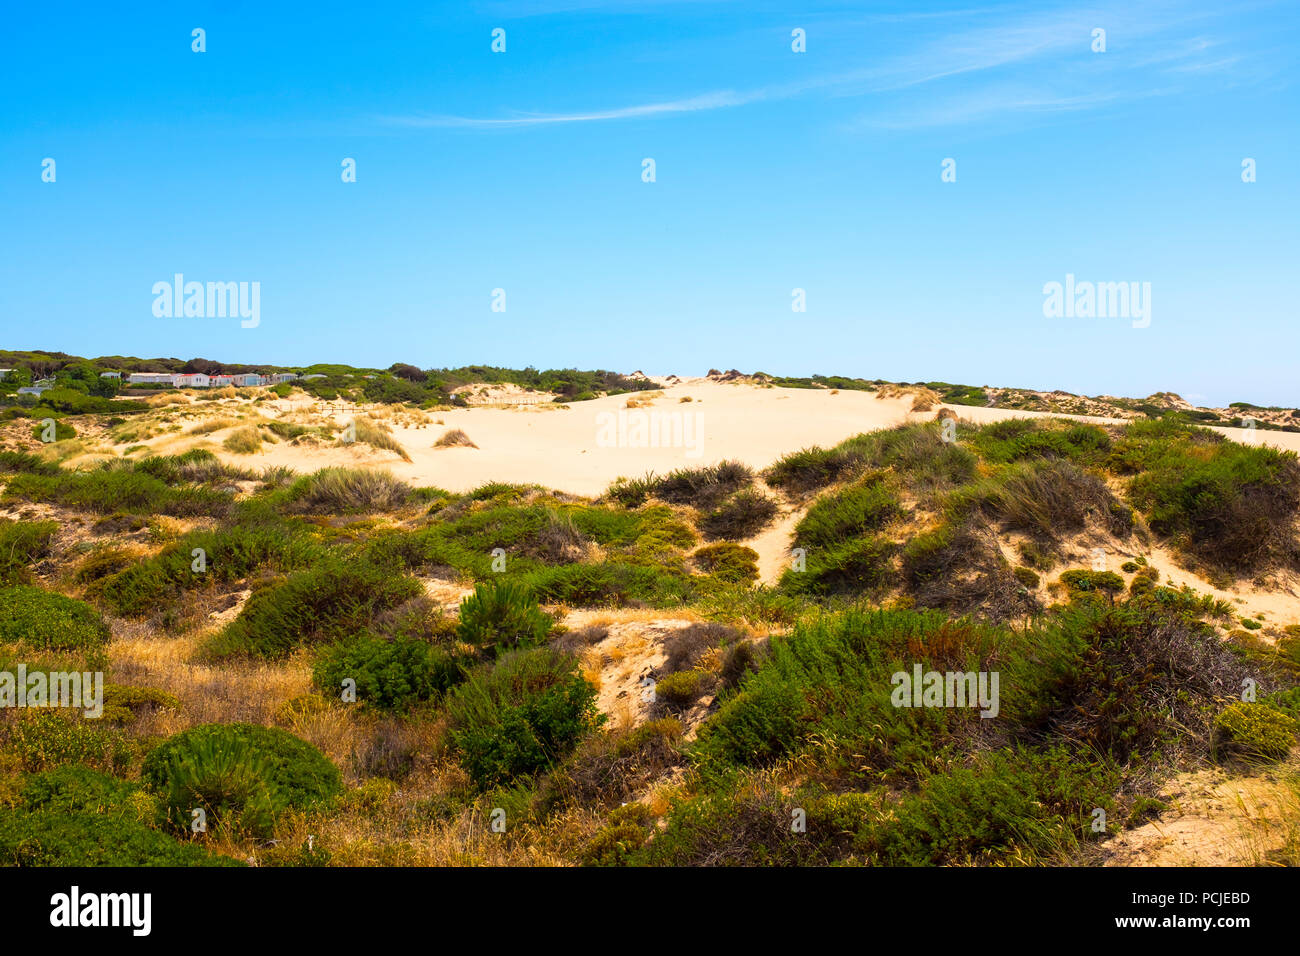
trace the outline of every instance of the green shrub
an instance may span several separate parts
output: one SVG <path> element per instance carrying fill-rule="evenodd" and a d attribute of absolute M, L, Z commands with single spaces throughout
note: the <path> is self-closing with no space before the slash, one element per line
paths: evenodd
<path fill-rule="evenodd" d="M 60 470 L 58 465 L 30 453 L 4 450 L 0 454 L 0 473 L 18 474 L 57 475 Z"/>
<path fill-rule="evenodd" d="M 735 461 L 725 461 L 717 464 L 694 469 L 680 469 L 658 480 L 653 493 L 668 503 L 690 505 L 701 510 L 711 509 L 728 496 L 751 485 L 753 481 L 753 471 L 743 464 Z"/>
<path fill-rule="evenodd" d="M 242 864 L 228 857 L 212 855 L 197 845 L 182 843 L 148 825 L 153 800 L 137 786 L 83 767 L 71 766 L 29 777 L 24 783 L 19 806 L 0 814 L 0 865 L 73 867 L 200 866 L 237 866 Z"/>
<path fill-rule="evenodd" d="M 295 571 L 309 566 L 322 556 L 322 550 L 305 525 L 256 514 L 244 514 L 236 524 L 215 530 L 198 529 L 165 546 L 156 556 L 133 563 L 117 572 L 99 576 L 89 582 L 88 592 L 103 601 L 117 613 L 126 616 L 140 616 L 164 606 L 186 591 L 220 583 L 233 583 L 259 573 Z M 205 556 L 206 571 L 198 573 L 193 570 L 194 549 L 201 549 Z"/>
<path fill-rule="evenodd" d="M 778 506 L 772 498 L 752 488 L 741 491 L 720 503 L 716 508 L 701 515 L 697 523 L 702 534 L 709 540 L 723 539 L 740 540 L 751 538 L 768 525 L 777 514 Z"/>
<path fill-rule="evenodd" d="M 162 797 L 165 820 L 178 831 L 189 831 L 193 808 L 205 809 L 209 822 L 261 836 L 269 833 L 277 813 L 287 808 L 307 809 L 328 804 L 343 790 L 339 770 L 316 748 L 284 730 L 240 723 L 200 725 L 172 736 L 148 754 L 141 769 L 142 781 Z"/>
<path fill-rule="evenodd" d="M 1156 422 L 1135 422 L 1127 425 L 1110 459 L 1112 469 L 1131 476 L 1130 491 L 1135 502 L 1147 513 L 1152 530 L 1177 537 L 1189 551 L 1218 568 L 1237 573 L 1276 559 L 1294 563 L 1300 546 L 1296 544 L 1294 522 L 1300 507 L 1300 466 L 1294 452 L 1283 452 L 1269 446 L 1250 446 L 1226 440 L 1220 434 L 1167 419 Z"/>
<path fill-rule="evenodd" d="M 634 564 L 624 560 L 608 560 L 597 564 L 572 564 L 544 569 L 529 575 L 526 580 L 533 594 L 538 600 L 578 607 L 607 606 L 639 606 L 668 607 L 687 603 L 693 596 L 693 588 L 689 576 L 683 571 L 650 564 Z"/>
<path fill-rule="evenodd" d="M 462 641 L 480 648 L 492 656 L 511 650 L 536 646 L 545 642 L 555 622 L 544 613 L 525 587 L 507 580 L 477 585 L 474 592 L 461 602 L 458 635 Z"/>
<path fill-rule="evenodd" d="M 28 772 L 38 772 L 67 764 L 81 764 L 111 773 L 120 773 L 128 767 L 134 755 L 133 744 L 120 731 L 97 720 L 83 718 L 79 712 L 71 714 L 52 710 L 29 710 L 8 726 L 5 749 L 16 757 L 21 767 Z"/>
<path fill-rule="evenodd" d="M 704 572 L 713 576 L 722 582 L 747 586 L 751 585 L 758 579 L 757 553 L 750 548 L 728 542 L 721 542 L 700 548 L 692 556 L 692 561 Z"/>
<path fill-rule="evenodd" d="M 843 448 L 825 449 L 814 446 L 784 456 L 766 470 L 764 477 L 769 485 L 795 495 L 806 495 L 845 478 L 862 466 L 863 456 Z"/>
<path fill-rule="evenodd" d="M 878 530 L 903 513 L 897 497 L 880 480 L 868 480 L 819 499 L 797 525 L 795 531 L 795 544 L 811 551 L 815 549 L 828 550 L 842 545 L 846 540 Z"/>
<path fill-rule="evenodd" d="M 1300 721 L 1283 710 L 1260 702 L 1235 702 L 1224 709 L 1215 719 L 1217 751 L 1222 756 L 1236 755 L 1258 759 L 1273 760 L 1284 758 L 1296 743 L 1296 736 L 1300 731 Z"/>
<path fill-rule="evenodd" d="M 5 486 L 4 499 L 54 503 L 71 509 L 103 514 L 124 513 L 150 515 L 163 514 L 181 517 L 223 517 L 229 513 L 233 499 L 229 493 L 208 488 L 188 486 L 174 488 L 154 476 L 133 470 L 130 462 L 117 461 L 89 471 L 25 472 L 14 475 Z"/>
<path fill-rule="evenodd" d="M 880 592 L 893 584 L 897 577 L 892 560 L 899 546 L 881 536 L 869 536 L 843 541 L 833 546 L 809 549 L 805 557 L 805 568 L 801 572 L 792 568 L 783 573 L 780 583 L 781 590 L 794 594 L 807 594 L 821 597 L 839 595 L 870 594 Z"/>
<path fill-rule="evenodd" d="M 358 632 L 378 613 L 395 607 L 424 592 L 418 581 L 363 561 L 330 558 L 303 572 L 296 573 L 280 584 L 255 592 L 238 617 L 207 642 L 204 650 L 212 660 L 240 656 L 271 658 L 283 657 L 302 644 L 335 642 Z"/>
<path fill-rule="evenodd" d="M 1119 772 L 1111 764 L 1096 764 L 1064 749 L 1044 753 L 999 751 L 981 757 L 973 767 L 960 767 L 925 779 L 918 793 L 906 796 L 888 815 L 869 822 L 858 835 L 858 844 L 877 865 L 953 865 L 1010 860 L 1037 859 L 1043 862 L 1058 862 L 1081 842 L 1095 807 L 1114 812 L 1114 793 L 1120 782 Z"/>
<path fill-rule="evenodd" d="M 85 603 L 33 586 L 20 585 L 0 590 L 0 643 L 22 644 L 29 647 L 54 650 L 99 649 L 106 645 L 110 636 L 109 627 L 95 610 Z"/>
<path fill-rule="evenodd" d="M 51 543 L 58 529 L 58 523 L 54 521 L 28 522 L 0 518 L 0 586 L 25 583 L 30 580 L 30 565 L 38 559 L 48 555 Z"/>
<path fill-rule="evenodd" d="M 706 671 L 693 669 L 679 671 L 666 675 L 657 682 L 655 691 L 657 699 L 676 706 L 686 706 L 691 704 L 708 691 L 713 683 L 712 676 Z"/>
<path fill-rule="evenodd" d="M 1078 464 L 1097 465 L 1104 461 L 1111 448 L 1110 435 L 1100 426 L 1050 419 L 1016 418 L 993 423 L 972 431 L 968 442 L 987 460 L 996 463 L 1007 463 L 1036 458 L 1057 458 L 1069 460 Z"/>
<path fill-rule="evenodd" d="M 1095 516 L 1108 531 L 1119 536 L 1130 534 L 1133 522 L 1131 513 L 1116 499 L 1102 479 L 1063 459 L 1032 459 L 1001 467 L 996 473 L 959 489 L 949 497 L 947 504 L 951 514 L 963 516 L 978 512 L 1001 523 L 1004 529 L 1024 531 L 1053 541 L 1063 533 L 1082 530 L 1090 516 Z"/>
<path fill-rule="evenodd" d="M 452 649 L 435 646 L 420 638 L 400 636 L 390 639 L 365 634 L 326 648 L 316 662 L 313 672 L 314 683 L 327 696 L 339 697 L 343 680 L 350 678 L 356 682 L 357 701 L 387 710 L 401 710 L 436 697 L 463 679 L 463 670 L 474 662 L 473 656 L 458 654 Z"/>
<path fill-rule="evenodd" d="M 51 420 L 54 424 L 53 441 L 65 441 L 76 437 L 77 433 L 76 429 L 70 424 L 60 421 Z M 39 441 L 46 442 L 46 425 L 39 423 L 33 426 L 31 433 L 32 437 Z"/>
<path fill-rule="evenodd" d="M 336 514 L 389 511 L 402 507 L 412 498 L 411 486 L 386 471 L 332 467 L 298 478 L 283 495 L 289 510 L 318 514 Z"/>
<path fill-rule="evenodd" d="M 717 506 L 723 499 L 752 484 L 753 474 L 751 469 L 739 462 L 725 461 L 718 464 L 695 469 L 679 469 L 662 478 L 651 473 L 640 479 L 619 478 L 606 492 L 607 497 L 629 508 L 639 507 L 652 495 L 672 504 L 689 505 L 701 510 L 708 510 Z"/>
<path fill-rule="evenodd" d="M 1038 574 L 1029 568 L 1023 566 L 1014 568 L 1013 573 L 1017 581 L 1027 589 L 1035 589 L 1039 586 L 1040 578 Z"/>
<path fill-rule="evenodd" d="M 1074 569 L 1062 573 L 1059 580 L 1072 592 L 1100 592 L 1112 595 L 1119 594 L 1125 590 L 1125 581 L 1115 572 L 1101 572 L 1084 569 Z"/>
<path fill-rule="evenodd" d="M 475 674 L 448 695 L 451 742 L 460 754 L 461 763 L 479 787 L 486 789 L 546 769 L 569 753 L 583 736 L 605 721 L 595 707 L 596 691 L 579 673 L 576 659 L 553 649 L 543 648 L 507 653 L 492 666 Z"/>

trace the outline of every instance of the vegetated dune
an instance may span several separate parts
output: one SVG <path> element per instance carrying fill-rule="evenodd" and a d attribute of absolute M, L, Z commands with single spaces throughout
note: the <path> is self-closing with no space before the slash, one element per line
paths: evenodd
<path fill-rule="evenodd" d="M 1300 807 L 1293 800 L 1300 691 L 1300 466 L 1293 457 L 1217 439 L 1176 419 L 1093 424 L 1024 412 L 936 405 L 932 394 L 896 387 L 876 393 L 774 388 L 736 378 L 663 384 L 662 391 L 547 408 L 317 408 L 303 399 L 198 401 L 161 407 L 113 430 L 133 451 L 107 457 L 102 430 L 88 447 L 111 465 L 79 471 L 12 450 L 0 455 L 0 652 L 5 658 L 108 669 L 107 723 L 0 713 L 0 785 L 7 794 L 72 789 L 113 813 L 74 812 L 70 824 L 23 796 L 0 826 L 0 858 L 63 863 L 90 841 L 102 861 L 281 864 L 1031 864 L 1300 863 Z M 915 712 L 895 701 L 891 684 L 914 668 L 1003 675 L 997 720 L 954 704 Z M 699 414 L 699 447 L 631 448 L 598 441 L 600 413 Z M 189 787 L 223 793 L 208 837 L 178 842 Z M 234 753 L 244 785 L 228 793 L 217 752 Z M 514 823 L 502 838 L 487 823 L 504 803 Z M 1293 441 L 1292 433 L 1241 433 L 1254 444 Z M 54 738 L 73 748 L 63 765 L 49 759 Z M 437 443 L 459 429 L 479 447 Z M 792 808 L 807 814 L 807 832 L 790 830 Z M 148 803 L 167 820 L 126 811 Z M 1240 789 L 1249 814 L 1228 803 Z"/>
<path fill-rule="evenodd" d="M 760 470 L 791 450 L 811 445 L 832 445 L 860 433 L 933 418 L 934 410 L 912 411 L 914 396 L 906 391 L 888 398 L 866 391 L 767 387 L 687 378 L 663 387 L 660 398 L 618 395 L 559 406 L 544 404 L 514 407 L 460 408 L 396 417 L 389 423 L 391 438 L 409 454 L 411 461 L 365 444 L 266 442 L 255 455 L 240 455 L 220 446 L 213 449 L 226 462 L 256 466 L 282 466 L 306 473 L 333 465 L 383 466 L 410 483 L 464 492 L 490 481 L 529 483 L 589 497 L 600 493 L 615 479 L 733 460 Z M 309 419 L 332 423 L 338 431 L 370 410 L 338 402 L 313 415 L 314 402 L 304 396 L 293 400 L 268 401 L 257 406 L 261 418 Z M 199 435 L 165 433 L 142 442 L 151 450 L 172 455 L 198 444 L 219 446 L 232 432 L 225 430 Z M 1300 451 L 1300 433 L 1216 428 L 1234 440 Z M 1017 417 L 1052 417 L 1046 413 L 955 405 L 959 417 L 981 424 Z M 458 429 L 471 436 L 476 447 L 435 447 L 438 436 Z M 635 431 L 639 424 L 671 439 L 663 448 L 647 431 L 642 442 Z M 1078 416 L 1078 420 L 1119 424 L 1124 420 Z M 627 408 L 629 398 L 639 407 Z"/>

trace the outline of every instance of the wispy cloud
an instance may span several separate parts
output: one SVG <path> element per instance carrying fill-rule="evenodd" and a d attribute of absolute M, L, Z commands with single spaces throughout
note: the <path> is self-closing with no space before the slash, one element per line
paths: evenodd
<path fill-rule="evenodd" d="M 1143 8 L 1120 7 L 1085 11 L 1067 8 L 988 22 L 1005 11 L 985 8 L 946 12 L 943 17 L 922 16 L 947 24 L 954 18 L 969 21 L 960 29 L 910 40 L 912 47 L 873 64 L 781 84 L 742 89 L 726 88 L 678 98 L 606 108 L 552 113 L 517 111 L 499 116 L 418 113 L 377 117 L 384 124 L 410 128 L 445 127 L 500 129 L 662 117 L 749 106 L 819 93 L 836 98 L 870 98 L 874 110 L 851 125 L 898 128 L 968 122 L 1002 113 L 1040 114 L 1098 109 L 1124 101 L 1174 94 L 1180 90 L 1155 80 L 1154 71 L 1182 75 L 1190 83 L 1197 75 L 1231 70 L 1241 58 L 1215 49 L 1223 40 L 1179 34 L 1190 23 L 1219 15 L 1210 10 L 1162 5 Z M 1118 43 L 1129 53 L 1106 52 L 1105 59 L 1088 60 L 1092 28 L 1104 26 L 1112 44 Z M 898 98 L 921 87 L 934 87 L 922 109 L 904 109 Z M 888 21 L 916 19 L 905 13 L 882 16 Z M 1006 73 L 1015 68 L 1017 84 L 1008 84 Z M 957 78 L 963 78 L 961 88 L 952 88 Z"/>
<path fill-rule="evenodd" d="M 743 94 L 732 91 L 719 91 L 682 99 L 587 112 L 560 114 L 521 113 L 507 117 L 481 118 L 431 114 L 381 117 L 383 121 L 396 125 L 411 127 L 448 127 L 503 128 L 570 123 L 593 122 L 694 112 L 739 106 L 762 99 L 761 90 Z"/>

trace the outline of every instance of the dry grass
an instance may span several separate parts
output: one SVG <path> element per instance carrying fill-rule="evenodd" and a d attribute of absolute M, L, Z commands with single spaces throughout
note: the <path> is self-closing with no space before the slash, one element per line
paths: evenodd
<path fill-rule="evenodd" d="M 406 462 L 412 461 L 401 444 L 386 431 L 378 422 L 371 418 L 359 418 L 354 420 L 356 441 L 370 446 L 377 449 L 395 452 Z"/>
<path fill-rule="evenodd" d="M 185 433 L 189 435 L 200 435 L 207 434 L 224 429 L 234 427 L 239 424 L 239 420 L 227 417 L 209 418 L 193 426 Z"/>
<path fill-rule="evenodd" d="M 143 401 L 152 407 L 157 408 L 178 405 L 190 404 L 192 400 L 189 395 L 181 392 L 159 392 L 144 397 Z"/>
<path fill-rule="evenodd" d="M 435 442 L 433 447 L 437 448 L 462 447 L 479 448 L 462 429 L 456 428 L 450 430 L 445 433 Z"/>
<path fill-rule="evenodd" d="M 237 454 L 254 454 L 260 450 L 263 438 L 260 430 L 256 426 L 248 425 L 240 428 L 231 433 L 223 442 L 223 446 L 228 450 Z"/>

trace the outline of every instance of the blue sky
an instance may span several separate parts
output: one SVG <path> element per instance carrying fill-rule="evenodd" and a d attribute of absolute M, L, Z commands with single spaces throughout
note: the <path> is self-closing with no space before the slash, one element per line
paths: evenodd
<path fill-rule="evenodd" d="M 1136 396 L 1169 389 L 1201 403 L 1299 404 L 1300 125 L 1296 81 L 1300 12 L 1294 2 L 1104 4 L 656 2 L 573 0 L 283 5 L 230 0 L 219 4 L 23 5 L 10 9 L 0 44 L 0 347 L 283 363 L 563 365 L 699 375 L 711 367 L 1020 386 Z M 257 329 L 226 318 L 154 318 L 152 286 L 180 272 L 190 281 L 259 281 L 262 311 Z M 1152 283 L 1150 327 L 1119 318 L 1044 318 L 1042 288 L 1071 274 L 1084 281 Z M 806 289 L 807 312 L 791 312 L 791 289 Z M 357 160 L 357 182 L 340 181 L 343 158 Z M 941 161 L 956 159 L 957 182 L 941 183 Z M 1257 182 L 1242 183 L 1241 161 L 1256 160 Z M 191 52 L 193 28 L 206 30 L 206 53 Z M 506 53 L 491 52 L 493 29 L 506 30 Z M 56 160 L 56 182 L 40 181 L 44 158 Z M 506 289 L 506 312 L 490 310 L 494 288 Z M 806 53 L 791 51 L 793 29 L 806 31 Z M 656 182 L 641 181 L 645 157 L 656 160 Z M 1106 29 L 1106 52 L 1092 51 L 1096 27 Z"/>

